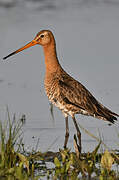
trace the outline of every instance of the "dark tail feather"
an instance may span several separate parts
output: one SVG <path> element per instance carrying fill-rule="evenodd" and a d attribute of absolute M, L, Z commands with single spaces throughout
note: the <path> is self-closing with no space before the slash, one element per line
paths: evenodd
<path fill-rule="evenodd" d="M 114 124 L 115 122 L 116 120 L 117 122 L 117 118 L 116 117 L 111 115 L 110 118 L 107 119 L 108 121 Z M 110 124 L 109 123 L 109 125 L 110 125 Z"/>
<path fill-rule="evenodd" d="M 117 122 L 117 118 L 118 116 L 119 118 L 119 115 L 111 111 L 105 107 L 101 104 L 100 104 L 98 109 L 100 113 L 100 115 L 103 119 L 104 117 L 104 120 L 109 121 L 109 122 L 114 124 L 115 122 L 116 120 Z M 117 117 L 116 117 L 116 116 L 117 116 Z"/>
<path fill-rule="evenodd" d="M 115 113 L 111 111 L 105 107 L 103 108 L 110 114 L 114 116 L 115 116 L 119 117 L 119 114 Z"/>

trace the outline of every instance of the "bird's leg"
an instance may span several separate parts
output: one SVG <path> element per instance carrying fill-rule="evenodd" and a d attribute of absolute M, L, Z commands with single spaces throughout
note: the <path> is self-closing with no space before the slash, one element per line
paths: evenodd
<path fill-rule="evenodd" d="M 69 136 L 69 129 L 68 120 L 68 116 L 65 117 L 66 128 L 65 139 L 64 144 L 64 148 L 68 147 L 67 146 L 67 144 Z"/>
<path fill-rule="evenodd" d="M 81 133 L 77 124 L 75 117 L 72 117 L 75 127 L 77 131 L 77 136 L 79 141 L 79 145 L 80 151 L 81 153 Z"/>

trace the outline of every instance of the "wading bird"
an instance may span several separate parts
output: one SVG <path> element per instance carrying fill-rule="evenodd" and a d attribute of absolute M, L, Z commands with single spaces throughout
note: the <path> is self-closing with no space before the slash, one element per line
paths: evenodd
<path fill-rule="evenodd" d="M 77 135 L 79 142 L 80 152 L 81 150 L 81 134 L 75 118 L 75 114 L 81 114 L 90 116 L 107 121 L 111 123 L 115 123 L 113 122 L 118 119 L 115 117 L 118 116 L 119 118 L 119 115 L 115 113 L 108 109 L 96 100 L 96 98 L 79 82 L 66 73 L 60 64 L 57 57 L 55 40 L 52 32 L 48 30 L 41 30 L 32 41 L 24 46 L 5 57 L 2 59 L 6 59 L 11 56 L 21 51 L 37 44 L 42 46 L 44 51 L 45 61 L 45 66 L 46 70 L 45 77 L 45 82 L 44 82 L 46 93 L 48 97 L 49 101 L 61 110 L 65 117 L 66 127 L 65 139 L 64 144 L 64 148 L 66 148 L 69 136 L 68 116 L 71 116 L 73 120 L 75 127 L 77 131 Z"/>

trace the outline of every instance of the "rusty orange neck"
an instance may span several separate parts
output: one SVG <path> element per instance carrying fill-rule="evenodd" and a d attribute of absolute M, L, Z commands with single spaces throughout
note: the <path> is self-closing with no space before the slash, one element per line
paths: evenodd
<path fill-rule="evenodd" d="M 59 63 L 57 56 L 56 49 L 55 40 L 53 39 L 49 45 L 48 43 L 48 45 L 43 47 L 45 59 L 46 73 L 47 74 L 49 74 L 53 72 L 56 72 L 58 67 L 60 66 Z"/>

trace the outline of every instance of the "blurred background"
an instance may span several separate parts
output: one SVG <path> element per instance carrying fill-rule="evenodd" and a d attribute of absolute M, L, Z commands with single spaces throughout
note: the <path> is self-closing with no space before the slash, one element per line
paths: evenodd
<path fill-rule="evenodd" d="M 5 61 L 2 61 L 2 58 L 17 49 L 24 45 L 35 37 L 36 33 L 43 29 L 49 29 L 53 32 L 56 39 L 58 57 L 61 64 L 68 73 L 82 83 L 99 101 L 112 110 L 119 114 L 119 0 L 38 0 L 0 0 L 0 55 L 1 59 L 0 66 L 0 119 L 5 120 L 6 118 L 6 106 L 8 106 L 12 119 L 14 112 L 18 118 L 25 114 L 26 116 L 26 123 L 24 127 L 24 141 L 27 148 L 31 148 L 34 147 L 39 139 L 39 150 L 46 151 L 50 146 L 50 150 L 56 151 L 63 146 L 65 130 L 65 123 L 63 115 L 58 109 L 54 108 L 54 116 L 55 120 L 53 121 L 50 111 L 50 106 L 44 91 L 44 85 L 43 83 L 45 70 L 44 61 L 44 57 L 42 47 L 38 46 L 29 49 L 12 57 Z M 103 140 L 109 147 L 114 149 L 118 148 L 118 128 L 115 126 L 108 126 L 106 122 L 89 117 L 76 115 L 77 122 L 87 129 L 97 137 L 101 136 Z M 82 139 L 83 151 L 86 152 L 93 149 L 98 142 L 97 142 L 82 131 Z M 73 150 L 73 136 L 76 132 L 70 117 L 70 136 L 68 146 Z"/>

